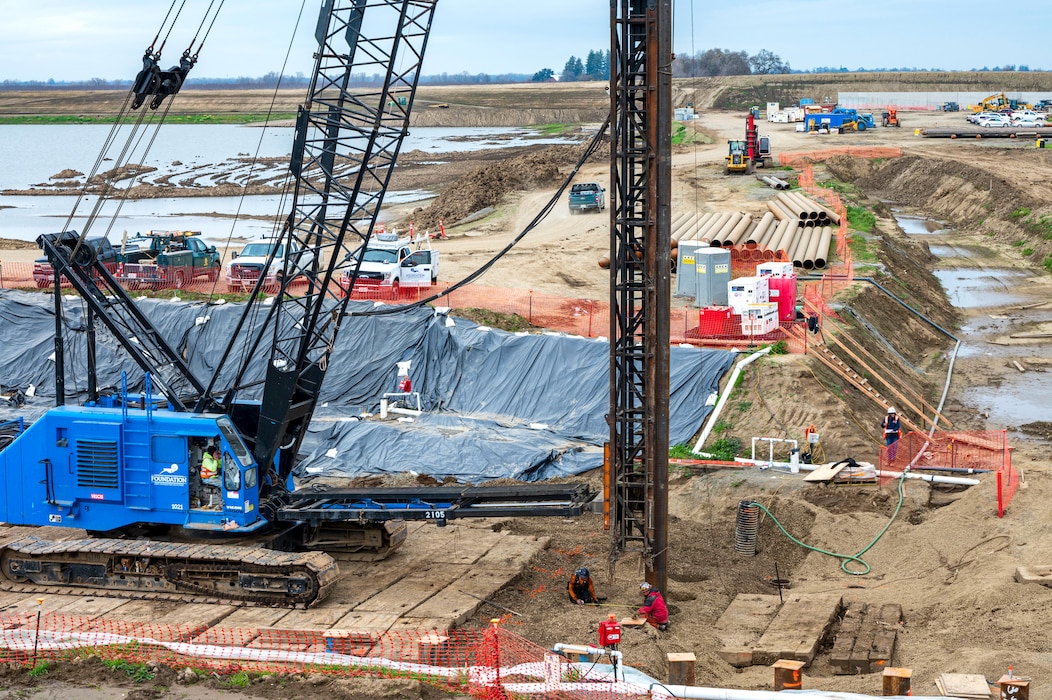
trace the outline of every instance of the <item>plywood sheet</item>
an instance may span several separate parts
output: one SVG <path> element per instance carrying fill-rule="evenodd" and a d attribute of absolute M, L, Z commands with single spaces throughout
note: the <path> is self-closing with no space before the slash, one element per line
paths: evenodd
<path fill-rule="evenodd" d="M 830 481 L 841 471 L 845 468 L 847 462 L 842 462 L 825 464 L 811 472 L 804 477 L 804 481 L 811 482 L 826 482 Z"/>

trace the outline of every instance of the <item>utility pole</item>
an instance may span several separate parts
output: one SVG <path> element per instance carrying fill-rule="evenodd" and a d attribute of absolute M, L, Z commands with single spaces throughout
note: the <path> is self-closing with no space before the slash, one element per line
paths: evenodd
<path fill-rule="evenodd" d="M 611 0 L 611 256 L 611 297 L 610 436 L 606 491 L 611 537 L 610 558 L 611 569 L 624 553 L 639 553 L 645 566 L 647 581 L 664 591 L 667 581 L 667 483 L 669 415 L 669 332 L 671 224 L 671 0 Z"/>

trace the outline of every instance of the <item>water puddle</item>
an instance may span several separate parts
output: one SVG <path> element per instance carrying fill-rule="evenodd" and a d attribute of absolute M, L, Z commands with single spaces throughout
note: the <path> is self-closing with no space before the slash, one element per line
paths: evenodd
<path fill-rule="evenodd" d="M 958 269 L 936 270 L 934 274 L 943 286 L 947 296 L 954 306 L 961 309 L 977 309 L 994 307 L 1027 301 L 1027 297 L 1013 291 L 1013 287 L 1028 276 L 1017 270 L 992 268 L 980 269 L 956 268 Z"/>
<path fill-rule="evenodd" d="M 997 384 L 969 386 L 961 401 L 974 409 L 991 428 L 1007 427 L 1010 438 L 1021 438 L 1020 426 L 1048 419 L 1047 397 L 1052 388 L 1052 372 L 1046 361 L 1048 346 L 1039 340 L 1023 341 L 1012 339 L 1021 331 L 1052 321 L 1052 310 L 1020 309 L 1037 300 L 1025 293 L 1027 287 L 1022 284 L 1030 275 L 1022 269 L 982 268 L 974 266 L 988 254 L 983 249 L 945 240 L 927 247 L 947 267 L 934 272 L 954 306 L 966 312 L 967 319 L 956 334 L 962 342 L 958 358 L 1010 369 Z M 946 224 L 917 216 L 903 214 L 893 209 L 896 222 L 905 233 L 920 237 L 953 232 Z M 1016 363 L 1025 367 L 1025 373 L 1012 370 Z M 955 381 L 968 380 L 960 375 Z"/>
<path fill-rule="evenodd" d="M 929 247 L 930 252 L 935 256 L 942 259 L 954 258 L 963 259 L 975 259 L 980 256 L 977 252 L 967 247 L 959 246 L 951 244 L 931 244 Z"/>
<path fill-rule="evenodd" d="M 892 208 L 893 217 L 903 232 L 909 235 L 921 235 L 942 234 L 951 232 L 952 228 L 946 223 L 940 222 L 924 217 L 904 214 Z"/>

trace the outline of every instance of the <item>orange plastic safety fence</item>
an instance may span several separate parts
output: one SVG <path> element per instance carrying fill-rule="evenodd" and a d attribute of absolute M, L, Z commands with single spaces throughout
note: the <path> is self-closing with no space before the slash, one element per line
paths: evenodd
<path fill-rule="evenodd" d="M 188 668 L 221 673 L 318 674 L 414 679 L 444 690 L 481 698 L 536 698 L 569 697 L 598 700 L 649 697 L 644 689 L 612 681 L 608 671 L 590 669 L 588 664 L 572 666 L 569 660 L 496 625 L 481 629 L 368 631 L 350 629 L 294 630 L 271 628 L 225 628 L 122 621 L 103 618 L 28 611 L 0 614 L 0 661 L 29 664 L 41 661 L 69 661 L 83 657 L 134 664 L 159 664 L 177 669 Z"/>
<path fill-rule="evenodd" d="M 985 472 L 996 472 L 997 488 L 997 511 L 1000 518 L 1014 496 L 1019 484 L 1019 473 L 1013 466 L 1006 431 L 956 431 L 952 432 L 936 432 L 930 438 L 925 434 L 910 432 L 895 443 L 881 447 L 878 466 L 879 477 L 882 485 L 900 477 L 906 468 L 923 473 L 941 473 L 947 475 L 967 476 Z"/>

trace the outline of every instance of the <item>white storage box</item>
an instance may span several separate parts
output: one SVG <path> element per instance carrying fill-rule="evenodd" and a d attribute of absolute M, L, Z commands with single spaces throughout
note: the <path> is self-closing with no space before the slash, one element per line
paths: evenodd
<path fill-rule="evenodd" d="M 728 284 L 728 304 L 733 308 L 735 313 L 741 314 L 744 307 L 749 304 L 766 303 L 770 301 L 768 277 L 741 277 L 731 280 Z"/>
<path fill-rule="evenodd" d="M 792 262 L 767 262 L 757 265 L 757 277 L 764 277 L 771 276 L 780 277 L 795 276 L 794 267 Z"/>
<path fill-rule="evenodd" d="M 750 304 L 744 307 L 741 313 L 743 335 L 763 335 L 774 332 L 778 327 L 778 303 L 766 303 Z"/>

